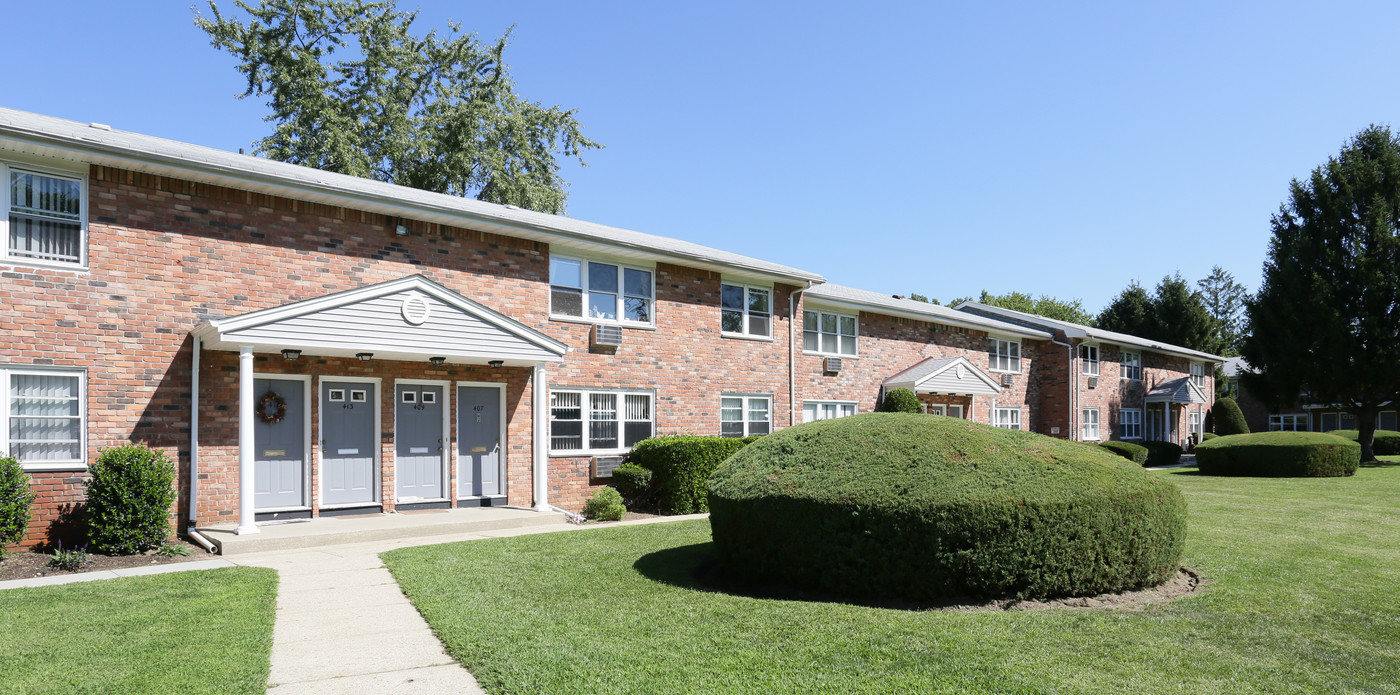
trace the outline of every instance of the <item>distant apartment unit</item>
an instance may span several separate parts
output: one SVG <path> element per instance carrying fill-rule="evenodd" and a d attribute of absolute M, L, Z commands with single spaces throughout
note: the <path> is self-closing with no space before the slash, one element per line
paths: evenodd
<path fill-rule="evenodd" d="M 1344 404 L 1311 402 L 1306 396 L 1301 397 L 1297 404 L 1281 408 L 1271 408 L 1265 402 L 1254 396 L 1242 382 L 1241 376 L 1253 370 L 1242 357 L 1231 357 L 1222 364 L 1222 371 L 1227 381 L 1227 391 L 1239 404 L 1251 431 L 1305 431 L 1328 432 L 1336 430 L 1358 430 L 1356 414 L 1348 411 Z M 1397 406 L 1393 402 L 1383 406 L 1377 417 L 1376 427 L 1381 430 L 1396 431 L 1400 426 L 1397 420 Z"/>
<path fill-rule="evenodd" d="M 636 442 L 661 434 L 762 435 L 797 423 L 870 412 L 891 387 L 917 392 L 926 413 L 1078 440 L 1186 440 L 1199 429 L 1213 396 L 1213 355 L 974 303 L 951 308 L 826 283 L 817 273 L 660 236 L 371 181 L 32 113 L 0 109 L 0 170 L 6 246 L 0 260 L 0 391 L 7 424 L 0 450 L 21 459 L 39 496 L 27 545 L 43 541 L 51 526 L 83 499 L 83 474 L 102 448 L 137 440 L 163 450 L 178 464 L 180 524 L 227 525 L 255 534 L 258 522 L 299 517 L 493 505 L 578 509 Z"/>

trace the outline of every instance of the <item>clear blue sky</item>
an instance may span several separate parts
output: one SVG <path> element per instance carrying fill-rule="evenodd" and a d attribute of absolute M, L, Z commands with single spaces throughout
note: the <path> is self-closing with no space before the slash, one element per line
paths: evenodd
<path fill-rule="evenodd" d="M 570 216 L 694 241 L 819 272 L 831 281 L 889 293 L 919 292 L 938 298 L 1017 290 L 1080 299 L 1095 313 L 1134 278 L 1149 286 L 1173 271 L 1195 280 L 1219 263 L 1255 290 L 1267 245 L 1269 217 L 1284 199 L 1290 178 L 1305 176 L 1369 123 L 1390 123 L 1400 104 L 1400 3 L 1001 3 L 853 3 L 461 2 L 404 0 L 401 8 L 422 7 L 419 25 L 425 31 L 454 19 L 489 39 L 517 25 L 508 57 L 523 96 L 576 109 L 590 135 L 608 147 L 587 157 L 589 168 L 568 167 Z M 234 150 L 268 133 L 262 102 L 233 98 L 244 87 L 230 57 L 214 50 L 193 23 L 189 0 L 152 2 L 14 2 L 5 7 L 6 37 L 0 44 L 0 105 Z"/>

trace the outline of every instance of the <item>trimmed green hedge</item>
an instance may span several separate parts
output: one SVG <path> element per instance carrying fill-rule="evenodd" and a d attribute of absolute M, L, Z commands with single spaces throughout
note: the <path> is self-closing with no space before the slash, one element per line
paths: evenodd
<path fill-rule="evenodd" d="M 1202 434 L 1202 441 L 1209 441 L 1213 439 L 1217 438 L 1222 435 L 1215 434 L 1217 433 L 1207 431 Z"/>
<path fill-rule="evenodd" d="M 1128 442 L 1120 441 L 1106 441 L 1100 443 L 1098 446 L 1140 465 L 1145 465 L 1147 461 L 1149 453 L 1148 449 L 1142 446 Z"/>
<path fill-rule="evenodd" d="M 879 412 L 906 413 L 920 413 L 922 409 L 917 396 L 913 391 L 903 388 L 894 388 L 886 393 L 879 407 Z"/>
<path fill-rule="evenodd" d="M 128 555 L 142 552 L 162 545 L 170 536 L 170 515 L 176 499 L 174 465 L 164 453 L 141 444 L 130 444 L 103 450 L 89 470 L 91 477 L 87 482 L 87 503 L 85 517 L 89 539 L 95 551 L 114 555 Z"/>
<path fill-rule="evenodd" d="M 1217 399 L 1211 410 L 1212 419 L 1215 433 L 1222 436 L 1251 433 L 1247 422 L 1238 404 L 1234 399 L 1226 397 Z"/>
<path fill-rule="evenodd" d="M 645 498 L 651 485 L 653 474 L 650 470 L 634 463 L 626 463 L 612 470 L 613 485 L 624 498 L 635 501 Z"/>
<path fill-rule="evenodd" d="M 19 461 L 10 456 L 0 456 L 0 562 L 5 558 L 6 546 L 19 542 L 24 538 L 31 516 L 31 504 L 35 496 L 31 489 L 29 476 L 24 471 Z"/>
<path fill-rule="evenodd" d="M 1374 431 L 1373 446 L 1373 453 L 1378 456 L 1387 455 L 1400 455 L 1400 432 L 1381 430 Z M 1337 436 L 1345 438 L 1351 441 L 1358 441 L 1360 431 L 1354 430 L 1336 430 L 1328 433 Z"/>
<path fill-rule="evenodd" d="M 1218 438 L 1201 444 L 1195 451 L 1199 470 L 1202 474 L 1222 476 L 1295 477 L 1336 477 L 1353 475 L 1359 466 L 1361 449 L 1358 443 L 1331 434 L 1303 432 L 1263 432 Z"/>
<path fill-rule="evenodd" d="M 651 438 L 638 443 L 629 455 L 628 461 L 652 471 L 650 494 L 655 495 L 661 514 L 678 514 L 701 513 L 708 511 L 706 485 L 711 473 L 729 457 L 759 437 L 737 438 L 726 438 L 714 436 L 666 435 Z"/>
<path fill-rule="evenodd" d="M 627 511 L 620 493 L 612 487 L 605 486 L 597 489 L 584 505 L 583 516 L 587 518 L 603 521 L 612 521 L 621 520 Z"/>
<path fill-rule="evenodd" d="M 1091 594 L 1152 586 L 1176 574 L 1186 537 L 1186 506 L 1180 491 L 1168 481 L 1100 448 L 1034 434 L 921 415 L 874 413 L 795 426 L 768 436 L 730 458 L 711 478 L 709 495 L 713 538 L 722 569 L 738 579 L 779 584 L 838 596 L 924 600 L 966 595 L 1040 597 Z"/>
<path fill-rule="evenodd" d="M 1144 465 L 1148 467 L 1154 467 L 1174 465 L 1178 463 L 1183 452 L 1180 446 L 1172 442 L 1156 441 L 1146 441 L 1141 444 L 1148 452 L 1148 456 Z"/>

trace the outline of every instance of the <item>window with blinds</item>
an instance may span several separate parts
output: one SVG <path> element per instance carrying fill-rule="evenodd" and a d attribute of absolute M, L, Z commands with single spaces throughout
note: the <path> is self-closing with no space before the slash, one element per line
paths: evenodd
<path fill-rule="evenodd" d="M 4 410 L 7 421 L 4 451 L 25 464 L 85 463 L 83 378 L 80 373 L 24 370 L 19 368 L 0 368 L 0 382 L 5 384 Z"/>
<path fill-rule="evenodd" d="M 654 428 L 652 394 L 598 391 L 552 391 L 550 405 L 550 447 L 552 452 L 563 453 L 576 452 L 580 454 L 619 453 L 629 449 L 637 443 L 652 436 Z"/>
<path fill-rule="evenodd" d="M 6 256 L 10 258 L 35 260 L 53 263 L 80 265 L 84 263 L 84 250 L 82 208 L 82 182 L 78 179 L 38 173 L 0 166 L 8 172 L 5 204 L 8 208 Z"/>

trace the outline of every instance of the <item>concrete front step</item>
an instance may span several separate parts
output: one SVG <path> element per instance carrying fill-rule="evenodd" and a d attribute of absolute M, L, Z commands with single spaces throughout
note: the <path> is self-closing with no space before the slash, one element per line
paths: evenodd
<path fill-rule="evenodd" d="M 514 528 L 545 526 L 567 526 L 563 514 L 508 507 L 485 507 L 355 516 L 320 517 L 307 520 L 259 523 L 259 534 L 236 535 L 234 525 L 198 527 L 197 531 L 215 545 L 221 555 L 231 555 L 417 537 L 480 532 Z"/>

